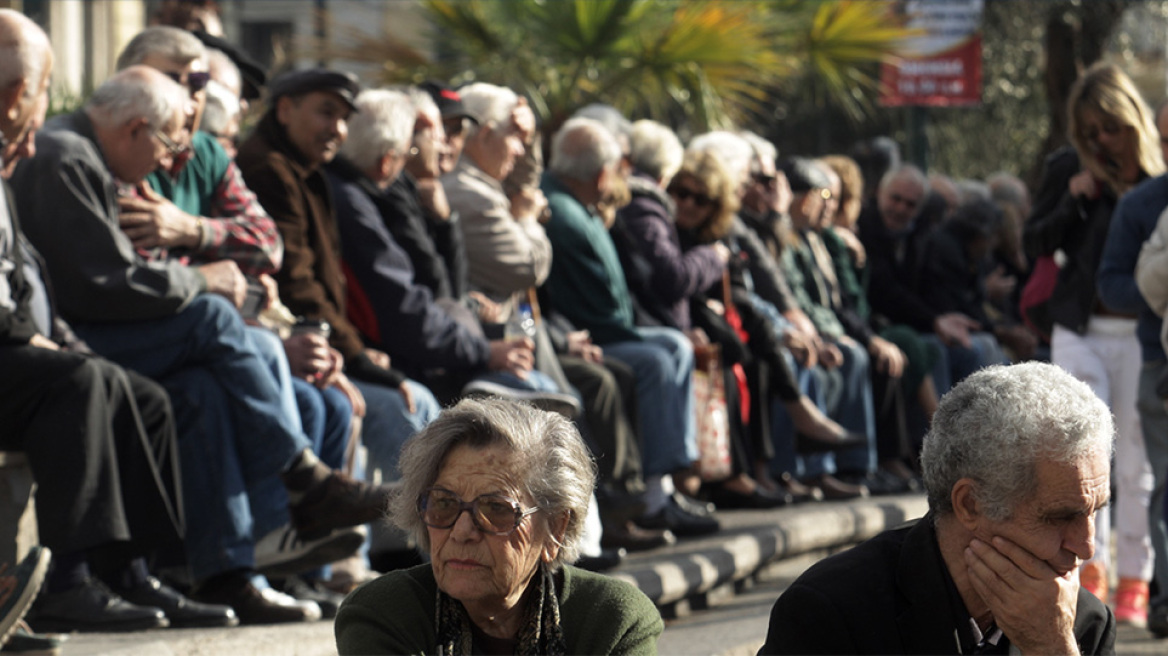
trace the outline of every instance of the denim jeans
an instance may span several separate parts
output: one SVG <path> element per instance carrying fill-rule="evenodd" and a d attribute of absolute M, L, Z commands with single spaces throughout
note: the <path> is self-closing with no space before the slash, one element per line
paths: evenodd
<path fill-rule="evenodd" d="M 170 393 L 178 428 L 187 523 L 187 554 L 194 579 L 199 580 L 224 571 L 254 566 L 254 538 L 265 531 L 252 517 L 271 523 L 269 509 L 251 508 L 252 495 L 266 503 L 283 486 L 278 476 L 310 443 L 285 410 L 278 383 L 257 352 L 236 309 L 222 297 L 203 294 L 174 316 L 140 322 L 79 325 L 76 332 L 99 354 L 160 382 Z"/>
<path fill-rule="evenodd" d="M 848 430 L 867 436 L 867 445 L 835 453 L 834 457 L 837 470 L 857 474 L 873 473 L 877 465 L 875 430 L 875 412 L 873 403 L 869 356 L 864 347 L 851 339 L 836 342 L 844 356 L 842 365 L 837 368 L 841 385 L 838 398 L 830 413 L 831 418 Z"/>
<path fill-rule="evenodd" d="M 690 467 L 698 459 L 692 385 L 694 361 L 693 349 L 686 337 L 675 329 L 642 327 L 637 329 L 643 340 L 604 344 L 604 353 L 632 368 L 637 378 L 637 409 L 642 447 L 643 472 L 646 478 L 670 473 Z"/>
<path fill-rule="evenodd" d="M 934 333 L 921 333 L 922 339 L 936 346 L 941 355 L 935 364 L 932 373 L 938 397 L 942 396 L 954 386 L 970 374 L 984 367 L 996 364 L 1005 364 L 1009 362 L 994 336 L 988 333 L 970 333 L 971 346 L 967 348 L 959 345 L 945 345 Z"/>
<path fill-rule="evenodd" d="M 1156 607 L 1168 603 L 1168 526 L 1165 515 L 1166 504 L 1165 496 L 1168 485 L 1168 416 L 1164 401 L 1156 392 L 1157 383 L 1168 366 L 1168 361 L 1144 361 L 1140 374 L 1137 404 L 1148 462 L 1151 466 L 1154 482 L 1148 510 L 1150 536 L 1154 552 L 1153 580 L 1157 583 L 1158 592 L 1150 601 L 1150 607 Z"/>
<path fill-rule="evenodd" d="M 409 379 L 406 383 L 410 390 L 415 403 L 415 412 L 409 413 L 404 398 L 399 390 L 382 385 L 353 381 L 365 398 L 367 410 L 362 432 L 362 441 L 368 452 L 367 477 L 373 480 L 374 469 L 380 469 L 383 481 L 399 480 L 398 461 L 402 447 L 407 440 L 436 418 L 442 407 L 427 387 Z"/>

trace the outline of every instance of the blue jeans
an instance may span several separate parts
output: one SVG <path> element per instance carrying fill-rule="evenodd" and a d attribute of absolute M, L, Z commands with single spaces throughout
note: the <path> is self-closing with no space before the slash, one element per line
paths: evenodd
<path fill-rule="evenodd" d="M 1165 515 L 1166 503 L 1165 496 L 1168 485 L 1168 412 L 1165 408 L 1164 400 L 1157 395 L 1156 387 L 1160 377 L 1168 366 L 1168 362 L 1162 360 L 1150 362 L 1145 361 L 1140 372 L 1137 406 L 1148 459 L 1154 478 L 1154 482 L 1149 504 L 1149 534 L 1154 552 L 1153 580 L 1158 584 L 1158 594 L 1150 600 L 1150 608 L 1168 603 L 1168 526 Z"/>
<path fill-rule="evenodd" d="M 270 509 L 257 507 L 253 520 L 252 497 L 266 502 L 283 487 L 279 476 L 310 443 L 285 410 L 277 382 L 255 348 L 235 307 L 219 296 L 203 294 L 174 316 L 140 322 L 81 325 L 76 330 L 98 354 L 160 382 L 170 392 L 178 429 L 187 523 L 186 548 L 192 573 L 196 581 L 227 570 L 254 567 L 254 537 L 263 533 L 266 524 L 275 522 L 268 531 L 280 525 L 279 519 L 272 519 Z"/>
<path fill-rule="evenodd" d="M 604 344 L 604 353 L 626 364 L 635 371 L 637 390 L 637 409 L 642 447 L 643 472 L 645 477 L 658 476 L 689 468 L 698 458 L 692 387 L 694 360 L 692 347 L 686 337 L 674 328 L 636 328 L 643 340 Z"/>
<path fill-rule="evenodd" d="M 407 440 L 436 418 L 442 407 L 427 387 L 409 379 L 406 383 L 411 391 L 415 404 L 416 411 L 410 414 L 400 390 L 386 386 L 358 381 L 352 381 L 365 398 L 367 410 L 362 430 L 362 441 L 368 451 L 367 474 L 372 481 L 373 469 L 380 469 L 385 481 L 399 480 L 398 461 L 402 447 Z"/>
<path fill-rule="evenodd" d="M 938 397 L 942 396 L 955 385 L 972 373 L 984 367 L 996 364 L 1007 364 L 1008 360 L 994 336 L 988 333 L 970 333 L 971 344 L 969 348 L 958 345 L 945 345 L 934 333 L 921 333 L 923 340 L 936 346 L 941 355 L 934 366 L 932 373 Z"/>
<path fill-rule="evenodd" d="M 877 465 L 877 458 L 875 434 L 875 414 L 872 396 L 869 355 L 862 345 L 850 339 L 835 342 L 843 354 L 843 364 L 837 368 L 839 387 L 838 399 L 828 415 L 846 429 L 863 434 L 867 437 L 867 445 L 834 453 L 837 470 L 857 474 L 873 473 Z"/>
<path fill-rule="evenodd" d="M 786 409 L 780 400 L 776 398 L 770 401 L 772 405 L 772 442 L 774 446 L 775 455 L 770 465 L 772 474 L 788 473 L 797 478 L 809 478 L 836 472 L 833 454 L 827 453 L 801 455 L 796 451 L 794 442 L 795 428 Z M 796 376 L 801 393 L 814 403 L 820 410 L 827 414 L 828 408 L 824 391 L 824 381 L 821 370 L 817 368 L 808 369 L 798 364 L 788 351 L 784 355 Z"/>

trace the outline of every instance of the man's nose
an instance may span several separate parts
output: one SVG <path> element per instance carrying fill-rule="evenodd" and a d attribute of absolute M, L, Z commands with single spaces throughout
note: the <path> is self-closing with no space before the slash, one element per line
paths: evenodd
<path fill-rule="evenodd" d="M 1095 517 L 1093 512 L 1073 522 L 1064 538 L 1063 547 L 1077 556 L 1083 561 L 1089 560 L 1095 554 Z"/>

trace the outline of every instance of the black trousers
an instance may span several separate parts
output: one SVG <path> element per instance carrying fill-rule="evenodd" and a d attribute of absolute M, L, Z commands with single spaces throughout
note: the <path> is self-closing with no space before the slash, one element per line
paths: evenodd
<path fill-rule="evenodd" d="M 606 357 L 601 364 L 592 363 L 575 356 L 560 356 L 559 363 L 570 384 L 580 392 L 584 402 L 582 417 L 579 422 L 587 442 L 592 449 L 598 465 L 598 499 L 607 491 L 636 496 L 644 491 L 639 441 L 634 428 L 637 424 L 635 395 L 636 381 L 633 370 L 621 362 Z"/>
<path fill-rule="evenodd" d="M 176 434 L 170 402 L 161 385 L 98 357 L 23 345 L 0 347 L 0 449 L 24 451 L 38 486 L 36 505 L 40 542 L 61 554 L 132 540 L 135 551 L 144 554 L 151 549 L 179 544 L 184 527 Z"/>

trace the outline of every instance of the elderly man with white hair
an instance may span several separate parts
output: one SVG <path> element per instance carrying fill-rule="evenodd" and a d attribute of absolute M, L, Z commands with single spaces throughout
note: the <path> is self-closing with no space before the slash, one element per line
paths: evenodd
<path fill-rule="evenodd" d="M 698 516 L 681 505 L 685 500 L 672 495 L 670 474 L 686 478 L 698 456 L 692 400 L 693 350 L 682 332 L 669 328 L 641 328 L 634 325 L 631 299 L 617 252 L 601 218 L 590 210 L 603 198 L 619 164 L 622 150 L 614 137 L 598 122 L 581 118 L 567 121 L 553 139 L 550 169 L 542 181 L 552 214 L 546 228 L 555 252 L 546 292 L 554 307 L 577 327 L 589 330 L 592 339 L 603 347 L 606 354 L 631 366 L 637 377 L 637 402 L 643 448 L 646 516 L 637 521 L 645 528 L 670 529 L 679 536 L 714 532 L 720 527 L 714 518 Z"/>
<path fill-rule="evenodd" d="M 913 524 L 888 531 L 855 548 L 817 563 L 784 592 L 772 609 L 767 639 L 759 654 L 954 653 L 1113 654 L 1117 623 L 1110 610 L 1079 584 L 1077 568 L 1094 553 L 1095 513 L 1110 500 L 1109 463 L 1115 431 L 1109 409 L 1085 384 L 1053 364 L 1029 363 L 986 368 L 968 377 L 941 400 L 921 456 L 929 504 L 929 514 Z"/>

